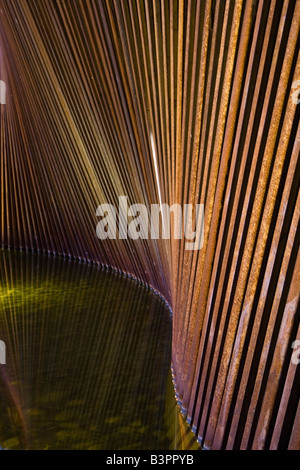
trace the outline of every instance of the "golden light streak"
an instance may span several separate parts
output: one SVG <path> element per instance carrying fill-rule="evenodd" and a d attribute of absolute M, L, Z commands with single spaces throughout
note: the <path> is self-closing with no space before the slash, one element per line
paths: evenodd
<path fill-rule="evenodd" d="M 173 347 L 172 357 L 178 400 L 202 445 L 208 448 L 299 448 L 299 411 L 296 407 L 297 374 L 289 365 L 293 341 L 297 339 L 299 322 L 296 265 L 299 246 L 298 219 L 299 155 L 299 108 L 296 86 L 300 79 L 299 58 L 300 0 L 182 0 L 66 1 L 0 0 L 1 78 L 6 83 L 6 104 L 1 104 L 1 154 L 0 175 L 1 245 L 68 256 L 105 266 L 111 266 L 151 286 L 164 297 L 173 309 Z M 119 196 L 127 196 L 131 204 L 204 204 L 204 248 L 191 252 L 184 249 L 185 240 L 107 240 L 101 243 L 96 236 L 96 208 L 103 203 L 118 205 Z M 285 307 L 291 300 L 289 312 L 292 323 L 284 331 Z M 271 370 L 282 397 L 273 398 Z M 262 421 L 263 409 L 270 413 L 270 420 Z"/>

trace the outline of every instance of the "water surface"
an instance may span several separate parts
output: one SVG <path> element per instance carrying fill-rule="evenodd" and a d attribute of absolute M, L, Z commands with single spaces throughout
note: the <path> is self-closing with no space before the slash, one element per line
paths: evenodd
<path fill-rule="evenodd" d="M 61 258 L 55 258 L 43 255 L 0 250 L 0 339 L 6 343 L 6 365 L 0 365 L 0 447 L 10 449 L 103 449 L 107 450 L 197 448 L 194 439 L 190 437 L 186 424 L 178 412 L 170 373 L 171 351 L 171 319 L 163 301 L 148 289 L 134 281 L 111 271 L 107 272 L 90 265 Z"/>

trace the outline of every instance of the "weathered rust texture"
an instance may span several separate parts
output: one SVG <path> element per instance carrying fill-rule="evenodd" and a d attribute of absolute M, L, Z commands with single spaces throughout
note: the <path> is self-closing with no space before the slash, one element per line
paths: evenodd
<path fill-rule="evenodd" d="M 292 344 L 299 336 L 299 114 L 300 104 L 295 103 L 300 70 L 299 50 L 300 0 L 154 0 L 150 2 L 90 0 L 80 2 L 0 0 L 0 73 L 7 86 L 7 104 L 1 105 L 0 232 L 2 246 L 59 254 L 111 267 L 135 277 L 159 291 L 173 307 L 173 335 L 172 362 L 178 400 L 201 444 L 207 448 L 222 449 L 300 448 L 299 381 L 298 365 L 292 362 Z M 101 243 L 95 235 L 97 206 L 106 201 L 117 207 L 119 195 L 127 195 L 130 203 L 156 203 L 205 204 L 204 245 L 200 251 L 185 251 L 185 240 L 109 240 Z"/>

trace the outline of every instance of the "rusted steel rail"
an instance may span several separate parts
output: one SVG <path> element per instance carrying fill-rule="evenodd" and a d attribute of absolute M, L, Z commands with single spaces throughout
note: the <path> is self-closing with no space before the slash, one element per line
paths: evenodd
<path fill-rule="evenodd" d="M 173 368 L 178 400 L 201 444 L 208 449 L 258 449 L 281 448 L 300 449 L 299 416 L 300 367 L 294 341 L 299 339 L 299 168 L 300 0 L 178 0 L 66 1 L 0 0 L 0 78 L 6 83 L 6 104 L 1 104 L 1 233 L 1 245 L 58 254 L 110 266 L 134 276 L 159 291 L 173 307 Z M 97 206 L 105 201 L 117 206 L 119 195 L 127 195 L 130 203 L 205 204 L 204 247 L 198 251 L 185 251 L 184 240 L 98 240 L 95 234 Z"/>

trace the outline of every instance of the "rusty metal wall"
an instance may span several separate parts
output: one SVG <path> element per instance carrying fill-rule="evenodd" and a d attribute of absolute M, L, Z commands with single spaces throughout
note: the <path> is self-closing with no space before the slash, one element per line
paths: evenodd
<path fill-rule="evenodd" d="M 178 400 L 201 444 L 207 449 L 300 449 L 300 423 L 299 404 L 300 372 L 297 350 L 299 339 L 299 178 L 300 0 L 155 0 L 150 2 L 90 0 L 85 2 L 66 1 L 0 0 L 0 42 L 1 79 L 6 83 L 6 104 L 1 104 L 1 245 L 44 251 L 104 264 L 125 272 L 158 290 L 173 307 L 173 372 Z M 204 247 L 198 251 L 185 251 L 184 240 L 112 240 L 100 243 L 95 234 L 96 208 L 100 203 L 109 202 L 117 206 L 119 195 L 128 195 L 131 203 L 205 204 Z"/>

